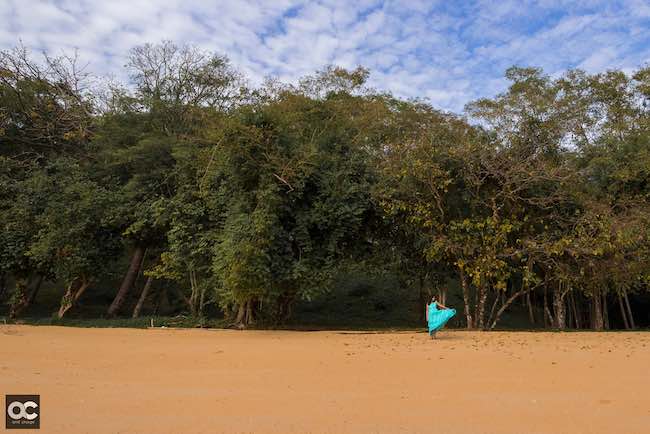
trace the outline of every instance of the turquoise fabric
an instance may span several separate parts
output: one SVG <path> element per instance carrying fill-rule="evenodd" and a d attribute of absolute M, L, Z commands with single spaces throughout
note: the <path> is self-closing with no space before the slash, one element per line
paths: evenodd
<path fill-rule="evenodd" d="M 437 309 L 437 303 L 432 303 L 428 305 L 428 329 L 430 334 L 439 330 L 456 314 L 456 309 Z"/>

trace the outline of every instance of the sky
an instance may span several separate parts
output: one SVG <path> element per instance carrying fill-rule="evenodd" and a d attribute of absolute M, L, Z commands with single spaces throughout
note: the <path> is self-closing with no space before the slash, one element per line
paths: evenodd
<path fill-rule="evenodd" d="M 429 1 L 325 0 L 317 1 L 281 0 L 0 0 L 0 49 L 8 49 L 21 42 L 33 51 L 45 51 L 54 55 L 77 50 L 89 70 L 99 75 L 109 74 L 119 79 L 125 77 L 124 67 L 129 48 L 148 42 L 167 40 L 195 45 L 203 49 L 224 54 L 257 86 L 269 75 L 291 83 L 329 64 L 352 68 L 360 65 L 370 69 L 372 87 L 406 98 L 423 98 L 439 109 L 461 112 L 466 103 L 480 97 L 491 97 L 508 88 L 503 73 L 511 65 L 542 67 L 549 75 L 556 76 L 571 68 L 580 68 L 593 73 L 616 68 L 630 72 L 650 62 L 650 0 L 601 1 L 593 0 L 487 1 L 433 0 Z"/>

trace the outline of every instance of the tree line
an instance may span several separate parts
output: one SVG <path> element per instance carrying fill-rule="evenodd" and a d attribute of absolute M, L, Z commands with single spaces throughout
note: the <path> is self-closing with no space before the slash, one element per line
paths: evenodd
<path fill-rule="evenodd" d="M 260 320 L 281 323 L 289 318 L 297 301 L 326 296 L 339 272 L 356 267 L 374 273 L 396 273 L 425 301 L 434 293 L 445 299 L 447 281 L 458 281 L 463 295 L 462 318 L 467 328 L 492 329 L 515 302 L 524 302 L 531 320 L 556 328 L 610 328 L 609 313 L 616 309 L 626 328 L 636 327 L 629 295 L 649 291 L 650 278 L 650 66 L 629 74 L 616 69 L 594 75 L 575 69 L 553 78 L 536 68 L 512 67 L 505 72 L 510 86 L 501 94 L 469 103 L 461 115 L 437 110 L 424 100 L 405 100 L 367 86 L 368 70 L 328 67 L 291 85 L 269 78 L 260 86 L 252 86 L 225 56 L 170 42 L 142 45 L 129 51 L 125 83 L 87 74 L 75 56 L 36 57 L 23 47 L 0 52 L 0 296 L 14 319 L 33 303 L 44 281 L 60 287 L 61 300 L 56 316 L 63 317 L 97 284 L 121 275 L 105 316 L 139 315 L 153 288 L 163 283 L 174 289 L 189 314 L 202 318 L 208 306 L 217 307 L 233 325 L 247 327 Z M 126 312 L 127 299 L 138 301 Z M 139 275 L 146 277 L 143 285 L 135 285 Z"/>

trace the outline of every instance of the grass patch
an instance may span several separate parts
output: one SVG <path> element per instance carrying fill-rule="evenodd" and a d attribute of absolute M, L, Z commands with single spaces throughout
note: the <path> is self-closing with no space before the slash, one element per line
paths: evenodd
<path fill-rule="evenodd" d="M 8 319 L 4 319 L 7 324 L 43 325 L 58 326 L 64 326 L 90 328 L 149 328 L 152 324 L 156 327 L 191 328 L 224 328 L 226 324 L 223 319 L 213 319 L 197 318 L 189 316 L 182 316 L 166 317 L 119 318 L 65 318 L 61 319 L 50 317 L 31 317 L 23 318 L 13 321 Z"/>

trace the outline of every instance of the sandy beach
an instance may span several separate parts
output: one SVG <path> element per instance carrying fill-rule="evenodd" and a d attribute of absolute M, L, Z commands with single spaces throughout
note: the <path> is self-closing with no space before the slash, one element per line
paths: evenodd
<path fill-rule="evenodd" d="M 434 342 L 425 333 L 405 332 L 384 333 L 321 331 L 313 332 L 143 329 L 94 329 L 0 325 L 0 389 L 6 394 L 41 394 L 41 433 L 179 433 L 184 432 L 269 433 L 647 433 L 650 426 L 650 333 L 559 333 L 443 331 Z"/>

